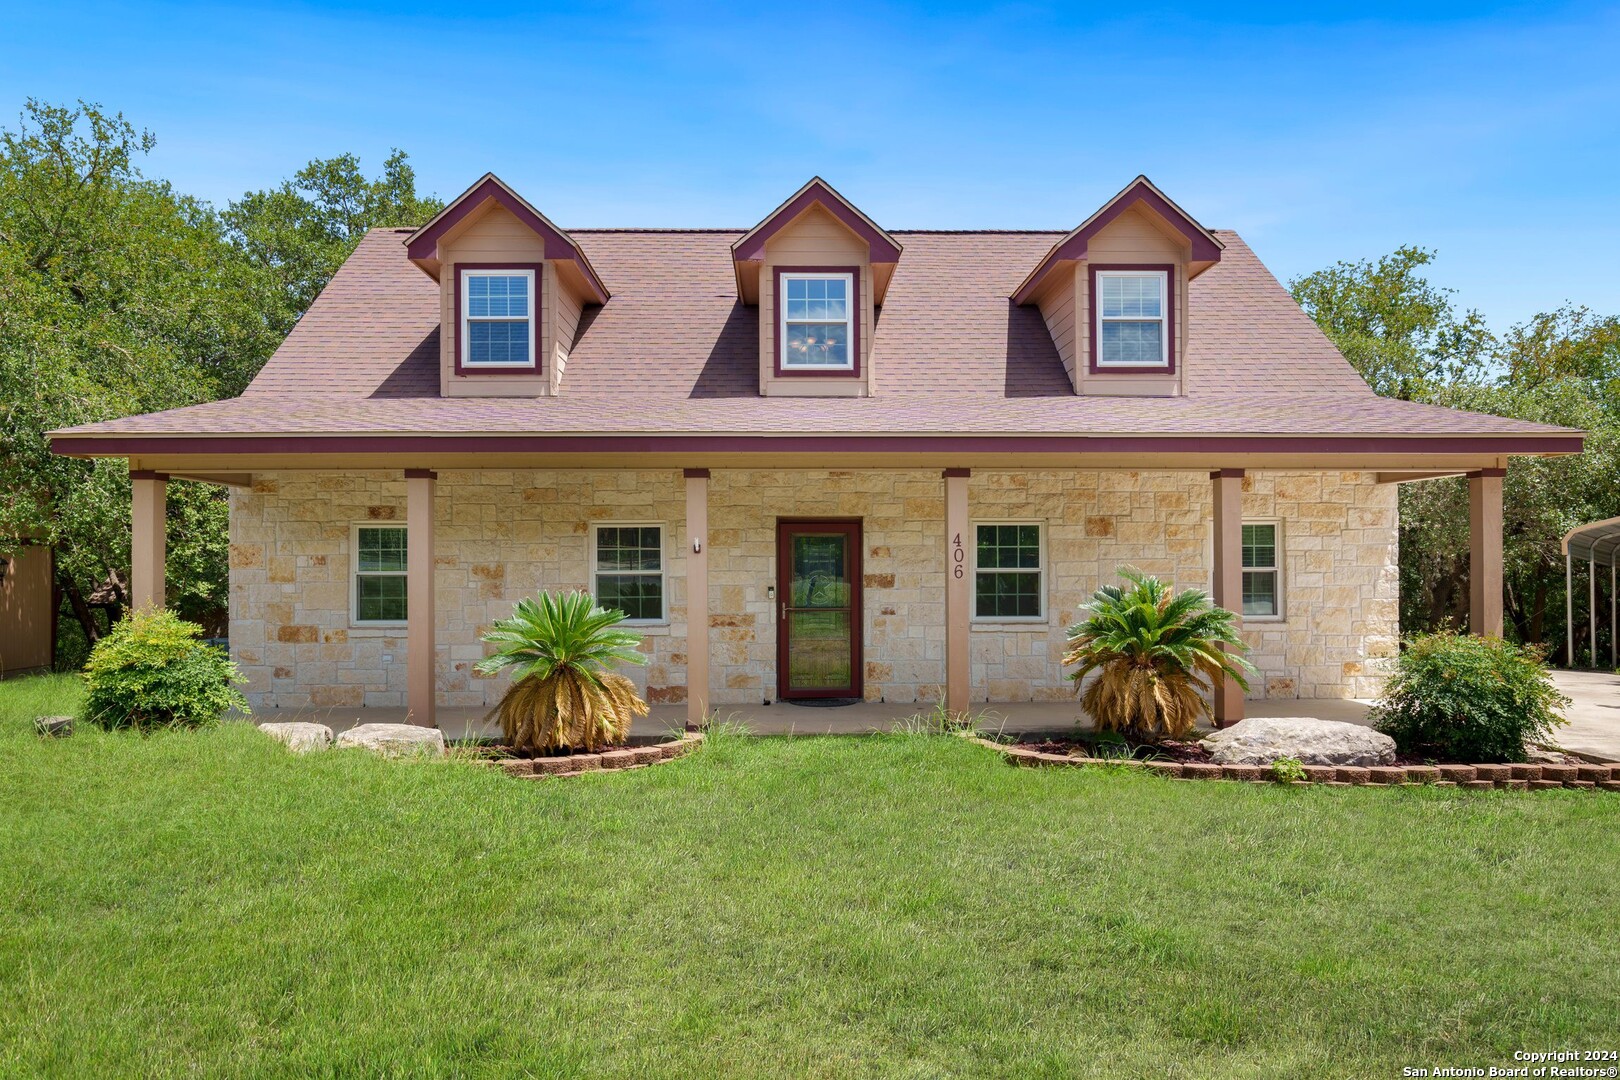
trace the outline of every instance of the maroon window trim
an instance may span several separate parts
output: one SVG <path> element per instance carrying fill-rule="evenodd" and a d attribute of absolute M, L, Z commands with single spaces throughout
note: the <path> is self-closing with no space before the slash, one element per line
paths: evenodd
<path fill-rule="evenodd" d="M 492 377 L 526 377 L 544 375 L 546 370 L 541 329 L 541 297 L 545 263 L 497 263 L 469 262 L 454 264 L 454 328 L 450 335 L 454 360 L 454 372 L 457 377 L 485 378 Z M 533 367 L 467 367 L 463 365 L 462 333 L 464 326 L 462 308 L 465 272 L 470 270 L 526 270 L 534 273 L 534 295 L 532 299 L 532 312 L 535 361 Z"/>
<path fill-rule="evenodd" d="M 864 307 L 860 266 L 775 266 L 773 270 L 773 374 L 779 378 L 860 378 L 862 374 L 861 335 Z M 851 345 L 853 365 L 852 370 L 817 371 L 794 368 L 784 368 L 782 352 L 783 295 L 782 278 L 783 273 L 802 274 L 851 274 L 855 317 L 851 319 Z"/>
<path fill-rule="evenodd" d="M 864 698 L 864 669 L 863 520 L 859 518 L 777 518 L 777 610 L 772 612 L 772 618 L 777 620 L 776 638 L 778 671 L 777 700 L 840 697 Z M 789 691 L 788 687 L 789 641 L 785 621 L 778 615 L 789 596 L 791 577 L 791 553 L 788 539 L 795 528 L 815 528 L 846 533 L 848 537 L 851 583 L 851 688 Z"/>
<path fill-rule="evenodd" d="M 1088 271 L 1089 303 L 1088 307 L 1089 373 L 1093 375 L 1171 375 L 1177 371 L 1176 333 L 1177 294 L 1174 264 L 1089 264 Z M 1153 366 L 1116 367 L 1099 365 L 1099 330 L 1100 320 L 1098 305 L 1097 274 L 1101 271 L 1162 272 L 1166 274 L 1166 309 L 1167 363 Z"/>

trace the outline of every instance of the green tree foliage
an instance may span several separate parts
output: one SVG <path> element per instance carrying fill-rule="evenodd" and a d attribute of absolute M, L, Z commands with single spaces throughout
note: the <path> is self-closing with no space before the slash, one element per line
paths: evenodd
<path fill-rule="evenodd" d="M 275 344 L 254 301 L 254 272 L 224 240 L 223 228 L 209 207 L 139 173 L 136 160 L 153 147 L 153 137 L 91 103 L 68 109 L 30 100 L 16 131 L 0 131 L 0 539 L 0 545 L 29 537 L 55 546 L 61 586 L 92 641 L 101 634 L 84 599 L 100 585 L 117 594 L 128 577 L 129 487 L 125 462 L 80 462 L 51 455 L 46 432 L 54 428 L 208 401 L 245 357 L 259 362 Z"/>
<path fill-rule="evenodd" d="M 1504 607 L 1509 637 L 1563 651 L 1565 582 L 1561 538 L 1568 529 L 1583 522 L 1620 515 L 1620 486 L 1614 483 L 1620 443 L 1620 320 L 1570 306 L 1540 314 L 1498 336 L 1491 334 L 1476 311 L 1458 313 L 1450 292 L 1433 286 L 1421 275 L 1434 253 L 1415 248 L 1403 248 L 1375 262 L 1343 262 L 1290 283 L 1294 296 L 1379 394 L 1587 430 L 1586 453 L 1571 458 L 1512 458 L 1504 486 Z M 1464 625 L 1468 607 L 1468 500 L 1465 480 L 1453 478 L 1403 484 L 1400 491 L 1401 623 L 1408 633 Z M 1584 619 L 1577 622 L 1577 658 L 1593 656 Z"/>
<path fill-rule="evenodd" d="M 371 228 L 421 225 L 441 211 L 443 201 L 417 193 L 414 172 L 404 152 L 395 148 L 384 163 L 382 176 L 370 180 L 364 175 L 357 156 L 349 154 L 311 162 L 279 187 L 249 193 L 226 209 L 222 216 L 234 244 L 252 264 L 268 273 L 272 287 L 264 309 L 265 319 L 278 336 L 284 336 Z"/>
<path fill-rule="evenodd" d="M 53 429 L 213 400 L 241 391 L 370 226 L 419 223 L 439 210 L 439 201 L 419 196 L 404 153 L 392 153 L 379 180 L 366 179 L 352 154 L 311 163 L 281 187 L 249 194 L 222 213 L 141 173 L 139 162 L 156 140 L 119 115 L 84 101 L 71 108 L 29 100 L 14 131 L 0 128 L 0 552 L 27 539 L 49 543 L 57 552 L 58 585 L 90 644 L 107 631 L 90 604 L 99 595 L 115 620 L 127 600 L 130 494 L 126 461 L 76 461 L 51 455 L 46 433 Z M 216 486 L 171 483 L 168 522 L 170 601 L 183 616 L 216 629 L 226 605 L 226 498 Z"/>

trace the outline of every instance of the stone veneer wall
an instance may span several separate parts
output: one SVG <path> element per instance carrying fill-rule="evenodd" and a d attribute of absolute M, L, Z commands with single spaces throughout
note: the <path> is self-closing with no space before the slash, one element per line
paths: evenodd
<path fill-rule="evenodd" d="M 516 601 L 542 590 L 587 589 L 590 522 L 661 522 L 665 525 L 667 626 L 640 628 L 651 663 L 626 672 L 652 700 L 685 700 L 685 564 L 675 553 L 684 534 L 685 489 L 679 471 L 440 471 L 435 500 L 435 576 L 439 703 L 448 707 L 492 706 L 509 680 L 478 678 L 470 668 L 486 651 L 479 637 L 495 620 L 509 615 Z M 402 707 L 405 703 L 405 629 L 350 626 L 351 527 L 355 523 L 405 521 L 405 483 L 400 473 L 281 473 L 257 474 L 251 491 L 234 493 L 231 510 L 231 649 L 249 682 L 245 690 L 256 708 L 322 706 Z"/>
<path fill-rule="evenodd" d="M 711 699 L 716 706 L 745 705 L 775 697 L 775 619 L 765 590 L 775 582 L 775 525 L 778 517 L 856 517 L 863 521 L 866 697 L 900 703 L 937 701 L 944 668 L 944 491 L 939 471 L 714 471 L 710 486 Z M 440 702 L 446 706 L 486 706 L 496 699 L 506 680 L 478 680 L 469 669 L 484 650 L 478 635 L 517 600 L 538 590 L 587 587 L 589 521 L 657 521 L 665 523 L 669 625 L 646 630 L 650 666 L 630 672 L 654 702 L 685 698 L 684 486 L 678 471 L 558 471 L 441 472 L 437 497 L 436 575 Z M 232 645 L 256 707 L 404 705 L 404 631 L 349 627 L 349 534 L 354 521 L 404 519 L 404 481 L 389 473 L 319 474 L 260 474 L 253 489 L 233 496 L 231 531 Z M 1128 563 L 1188 586 L 1208 587 L 1210 554 L 1210 486 L 1206 473 L 1028 470 L 976 472 L 969 485 L 972 518 L 1044 521 L 1047 527 L 1048 619 L 1041 624 L 975 625 L 971 637 L 973 700 L 1066 699 L 1074 692 L 1061 671 L 1064 631 L 1095 587 Z M 1381 660 L 1395 653 L 1397 610 L 1395 489 L 1364 473 L 1260 473 L 1244 479 L 1244 517 L 1282 522 L 1284 622 L 1249 624 L 1245 631 L 1261 673 L 1251 697 L 1368 697 L 1378 693 Z"/>

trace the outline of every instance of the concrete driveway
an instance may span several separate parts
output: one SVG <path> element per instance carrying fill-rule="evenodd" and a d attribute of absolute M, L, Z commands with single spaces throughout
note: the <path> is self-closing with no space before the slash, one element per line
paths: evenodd
<path fill-rule="evenodd" d="M 1555 670 L 1552 677 L 1560 690 L 1571 698 L 1573 703 L 1566 713 L 1570 724 L 1557 730 L 1552 740 L 1568 751 L 1609 761 L 1620 761 L 1620 677 L 1608 671 Z"/>

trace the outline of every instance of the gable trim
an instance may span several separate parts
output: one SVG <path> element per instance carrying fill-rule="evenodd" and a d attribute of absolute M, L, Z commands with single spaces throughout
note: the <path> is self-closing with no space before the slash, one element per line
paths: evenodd
<path fill-rule="evenodd" d="M 487 202 L 495 201 L 543 239 L 545 259 L 575 262 L 590 289 L 595 303 L 606 303 L 610 294 L 590 263 L 569 235 L 553 223 L 492 173 L 486 173 L 481 179 L 405 240 L 408 258 L 418 263 L 436 258 L 438 240 L 457 225 L 481 209 Z"/>
<path fill-rule="evenodd" d="M 1082 224 L 1058 242 L 1015 290 L 1012 298 L 1015 304 L 1028 304 L 1057 263 L 1075 261 L 1085 257 L 1090 239 L 1125 212 L 1140 203 L 1168 223 L 1190 243 L 1192 262 L 1218 262 L 1224 249 L 1222 242 L 1162 193 L 1144 176 L 1139 176 Z"/>
<path fill-rule="evenodd" d="M 811 206 L 819 204 L 868 245 L 870 261 L 874 263 L 897 263 L 903 248 L 897 241 L 819 177 L 814 177 L 796 193 L 732 245 L 733 260 L 739 262 L 763 260 L 765 243 Z"/>

